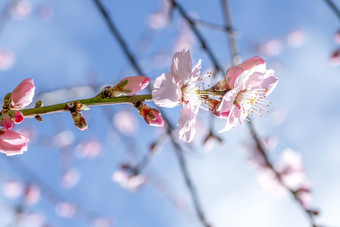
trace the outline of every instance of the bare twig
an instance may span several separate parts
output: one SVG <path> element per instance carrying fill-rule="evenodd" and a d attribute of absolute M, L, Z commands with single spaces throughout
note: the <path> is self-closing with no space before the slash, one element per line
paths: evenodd
<path fill-rule="evenodd" d="M 197 193 L 193 184 L 186 165 L 186 161 L 184 157 L 182 148 L 175 139 L 172 135 L 173 127 L 168 119 L 162 111 L 163 120 L 168 124 L 168 134 L 171 139 L 171 142 L 175 148 L 176 153 L 179 160 L 180 165 L 182 173 L 185 179 L 186 184 L 188 188 L 197 214 L 203 226 L 210 227 L 206 220 L 205 215 L 202 209 Z M 99 0 L 93 0 L 100 12 L 104 18 L 111 32 L 116 39 L 119 43 L 124 53 L 127 57 L 132 66 L 136 71 L 140 75 L 146 75 L 142 70 L 142 69 L 137 62 L 135 57 L 129 49 L 126 43 L 114 24 L 108 13 L 104 7 Z"/>
<path fill-rule="evenodd" d="M 190 27 L 192 31 L 200 43 L 202 48 L 208 55 L 213 64 L 215 69 L 215 73 L 221 72 L 223 75 L 224 73 L 223 67 L 219 63 L 216 56 L 214 54 L 212 50 L 206 41 L 201 33 L 196 26 L 196 24 L 194 21 L 188 14 L 180 4 L 175 0 L 170 0 L 173 5 L 174 8 L 178 9 L 178 10 L 182 17 L 186 20 Z M 228 25 L 227 28 L 229 28 Z"/>
<path fill-rule="evenodd" d="M 282 180 L 282 176 L 281 175 L 275 168 L 270 160 L 264 147 L 256 131 L 252 122 L 248 120 L 248 124 L 251 135 L 256 144 L 258 150 L 263 157 L 266 164 L 275 174 L 281 185 L 287 190 L 288 190 L 293 197 L 298 203 L 303 210 L 307 215 L 311 224 L 311 226 L 316 227 L 316 224 L 315 224 L 313 211 L 305 208 L 298 197 L 298 192 L 290 189 Z M 233 57 L 233 65 L 235 65 L 239 64 L 239 56 L 240 56 L 238 52 L 236 40 L 233 34 L 228 34 L 229 43 L 231 54 Z M 223 9 L 226 26 L 230 26 L 232 27 L 230 12 L 228 5 L 228 0 L 221 0 L 221 2 Z"/>
<path fill-rule="evenodd" d="M 325 0 L 326 3 L 336 15 L 340 21 L 340 9 L 336 6 L 332 0 Z"/>
<path fill-rule="evenodd" d="M 35 184 L 42 190 L 42 192 L 47 200 L 52 203 L 55 204 L 59 202 L 68 202 L 69 200 L 65 198 L 50 186 L 42 179 L 26 164 L 18 158 L 12 158 L 6 159 L 9 164 L 11 165 L 13 169 L 19 173 L 25 173 L 26 176 Z M 92 221 L 98 218 L 104 217 L 97 213 L 72 202 L 70 203 L 76 207 L 76 213 L 75 213 L 78 217 L 87 221 Z"/>

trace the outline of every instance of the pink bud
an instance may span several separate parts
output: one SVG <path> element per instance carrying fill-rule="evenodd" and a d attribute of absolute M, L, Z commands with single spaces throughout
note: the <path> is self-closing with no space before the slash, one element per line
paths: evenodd
<path fill-rule="evenodd" d="M 17 125 L 18 124 L 22 122 L 24 118 L 22 112 L 18 111 L 15 111 L 14 117 L 14 121 Z"/>
<path fill-rule="evenodd" d="M 34 94 L 35 88 L 33 81 L 34 80 L 30 78 L 26 78 L 28 79 L 23 80 L 13 91 L 11 98 L 12 99 L 11 104 L 14 109 L 20 109 L 28 105 L 32 102 Z"/>
<path fill-rule="evenodd" d="M 144 117 L 145 120 L 149 125 L 159 127 L 163 127 L 164 125 L 164 121 L 162 117 L 160 112 L 156 109 L 152 108 L 148 110 L 146 110 Z"/>
<path fill-rule="evenodd" d="M 149 84 L 150 80 L 150 78 L 143 76 L 134 76 L 132 77 L 128 77 L 121 80 L 118 85 L 119 89 L 123 94 L 128 95 L 133 95 L 142 90 Z"/>
<path fill-rule="evenodd" d="M 11 156 L 21 154 L 25 151 L 27 151 L 27 143 L 29 140 L 28 138 L 12 130 L 7 130 L 1 129 L 0 132 L 0 151 L 1 153 L 5 153 L 7 156 Z"/>
<path fill-rule="evenodd" d="M 1 120 L 1 126 L 6 129 L 8 130 L 13 129 L 15 125 L 13 120 L 6 114 L 5 114 Z"/>

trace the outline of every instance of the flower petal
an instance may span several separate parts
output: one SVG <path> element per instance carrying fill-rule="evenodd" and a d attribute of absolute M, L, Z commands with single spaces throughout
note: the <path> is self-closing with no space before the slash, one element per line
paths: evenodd
<path fill-rule="evenodd" d="M 229 118 L 228 116 L 227 122 L 224 128 L 218 132 L 220 133 L 228 131 L 236 127 L 237 123 L 238 117 L 236 116 L 238 112 L 238 108 L 234 105 L 230 111 Z"/>
<path fill-rule="evenodd" d="M 164 74 L 163 74 L 157 78 L 154 84 L 154 90 L 152 91 L 152 95 L 154 103 L 159 106 L 164 107 L 171 108 L 181 103 L 182 93 L 178 84 L 175 80 L 172 74 L 168 73 Z"/>
<path fill-rule="evenodd" d="M 233 105 L 237 95 L 239 91 L 238 89 L 235 89 L 231 90 L 224 95 L 222 100 L 220 104 L 217 109 L 218 112 L 225 113 L 231 110 L 231 109 Z"/>
<path fill-rule="evenodd" d="M 12 106 L 16 109 L 20 109 L 27 106 L 28 105 L 32 102 L 35 90 L 35 85 L 34 87 L 33 79 L 29 78 L 28 78 L 24 80 L 13 90 L 13 92 L 11 96 L 12 101 L 11 102 Z"/>
<path fill-rule="evenodd" d="M 182 108 L 180 112 L 180 117 L 178 121 L 179 133 L 179 138 L 183 141 L 188 143 L 192 141 L 196 132 L 196 116 L 198 112 L 199 106 L 195 105 L 191 105 L 187 103 L 184 103 Z"/>
<path fill-rule="evenodd" d="M 192 73 L 192 62 L 190 54 L 190 51 L 187 49 L 182 49 L 184 50 L 175 53 L 172 62 L 171 68 L 171 72 L 177 82 L 181 82 L 184 83 L 179 85 L 184 85 L 186 82 L 191 81 Z"/>
<path fill-rule="evenodd" d="M 25 151 L 27 151 L 27 143 L 29 139 L 21 134 L 16 132 L 12 130 L 0 130 L 0 152 L 4 153 L 8 156 L 17 155 L 17 154 L 21 154 Z"/>

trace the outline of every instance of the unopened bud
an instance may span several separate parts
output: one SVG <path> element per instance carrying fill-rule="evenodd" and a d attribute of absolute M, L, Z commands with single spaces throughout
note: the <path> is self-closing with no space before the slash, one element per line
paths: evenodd
<path fill-rule="evenodd" d="M 39 108 L 43 106 L 43 104 L 42 100 L 38 100 L 35 104 L 35 108 Z"/>
<path fill-rule="evenodd" d="M 130 96 L 133 95 L 142 90 L 149 84 L 150 80 L 150 78 L 143 76 L 134 76 L 132 77 L 128 77 L 123 79 L 116 85 L 112 88 L 112 93 L 114 97 L 120 96 L 122 95 L 126 95 Z"/>
<path fill-rule="evenodd" d="M 86 131 L 88 126 L 87 125 L 85 118 L 83 117 L 81 113 L 77 112 L 71 112 L 72 117 L 75 125 L 76 125 L 76 127 L 82 131 Z"/>
<path fill-rule="evenodd" d="M 40 122 L 43 122 L 43 118 L 39 115 L 36 115 L 35 118 L 37 120 Z"/>
<path fill-rule="evenodd" d="M 150 126 L 163 127 L 164 125 L 164 121 L 162 117 L 160 112 L 156 109 L 155 108 L 151 108 L 146 104 L 142 102 L 138 102 L 134 104 L 136 108 L 139 112 L 140 116 L 144 117 L 144 121 L 145 120 L 147 124 L 152 125 Z"/>

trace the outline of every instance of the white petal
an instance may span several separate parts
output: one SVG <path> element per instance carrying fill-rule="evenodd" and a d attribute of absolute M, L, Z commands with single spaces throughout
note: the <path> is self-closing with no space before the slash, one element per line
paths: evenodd
<path fill-rule="evenodd" d="M 181 103 L 182 93 L 179 85 L 174 79 L 173 75 L 169 73 L 165 73 L 167 74 L 163 74 L 157 78 L 154 84 L 154 90 L 152 91 L 152 95 L 154 103 L 159 106 L 164 107 L 171 108 Z"/>

